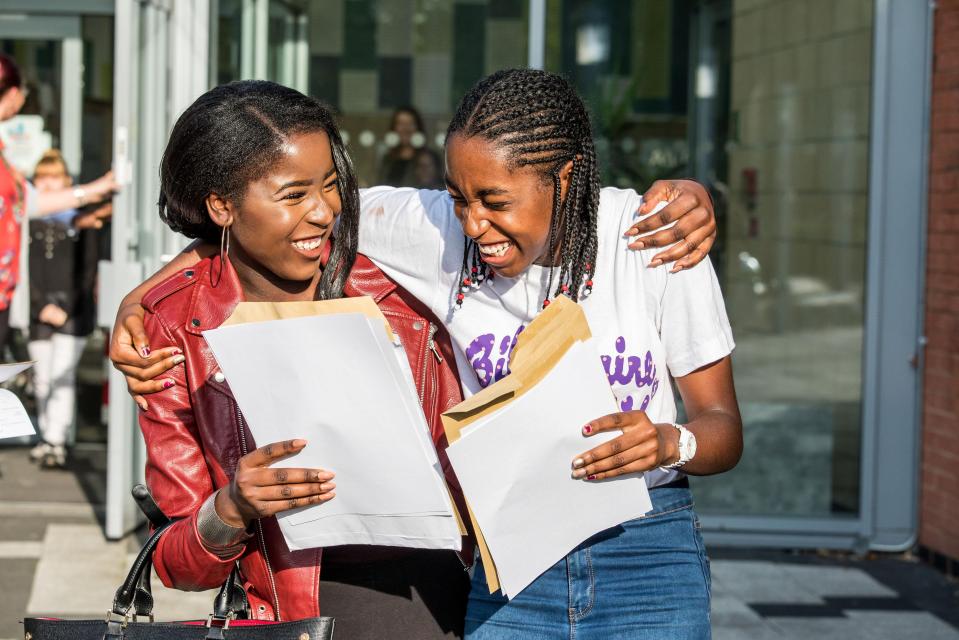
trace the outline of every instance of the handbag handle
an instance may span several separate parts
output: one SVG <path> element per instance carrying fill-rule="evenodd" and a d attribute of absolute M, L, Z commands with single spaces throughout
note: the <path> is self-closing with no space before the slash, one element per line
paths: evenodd
<path fill-rule="evenodd" d="M 131 492 L 136 503 L 153 525 L 155 529 L 139 553 L 124 582 L 116 592 L 111 612 L 116 615 L 126 617 L 132 607 L 135 617 L 140 616 L 152 617 L 153 601 L 151 584 L 152 554 L 164 532 L 176 522 L 165 515 L 155 502 L 147 487 L 142 484 L 136 484 Z M 238 563 L 236 563 L 228 577 L 221 586 L 214 601 L 213 617 L 220 619 L 247 619 L 249 615 L 249 603 L 241 577 Z"/>
<path fill-rule="evenodd" d="M 152 568 L 152 555 L 161 537 L 176 521 L 170 521 L 155 529 L 138 554 L 126 578 L 116 592 L 111 612 L 119 616 L 126 617 L 133 606 L 135 616 L 151 616 L 153 604 L 152 592 L 150 584 L 150 572 Z"/>

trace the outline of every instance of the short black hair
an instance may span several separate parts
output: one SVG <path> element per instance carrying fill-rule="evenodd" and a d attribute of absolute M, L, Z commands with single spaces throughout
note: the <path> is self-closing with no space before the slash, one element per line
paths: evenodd
<path fill-rule="evenodd" d="M 339 297 L 356 256 L 359 204 L 357 183 L 351 161 L 336 125 L 332 111 L 320 101 L 287 87 L 269 81 L 245 80 L 218 86 L 201 95 L 178 119 L 173 128 L 160 165 L 159 216 L 173 231 L 218 244 L 222 230 L 208 216 L 206 199 L 212 192 L 236 203 L 241 202 L 248 184 L 264 174 L 282 153 L 282 147 L 291 135 L 324 131 L 330 142 L 342 207 L 335 229 L 333 249 L 318 288 L 317 296 L 321 299 Z"/>
<path fill-rule="evenodd" d="M 457 134 L 467 137 L 480 137 L 501 146 L 506 152 L 510 168 L 532 166 L 539 169 L 544 179 L 553 184 L 553 197 L 548 250 L 551 256 L 560 242 L 560 272 L 554 295 L 564 294 L 578 301 L 581 288 L 586 294 L 591 290 L 597 250 L 597 217 L 600 189 L 596 156 L 588 112 L 581 98 L 567 80 L 556 74 L 534 69 L 508 69 L 496 72 L 480 80 L 462 99 L 449 125 L 446 140 Z M 474 242 L 467 237 L 461 276 L 463 280 L 489 276 L 488 267 L 480 258 Z M 565 201 L 561 197 L 560 170 L 570 161 L 574 163 Z M 554 269 L 551 265 L 548 288 L 552 287 Z"/>

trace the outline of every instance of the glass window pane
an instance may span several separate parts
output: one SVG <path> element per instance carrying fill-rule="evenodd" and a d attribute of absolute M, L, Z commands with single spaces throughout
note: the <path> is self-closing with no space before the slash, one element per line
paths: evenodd
<path fill-rule="evenodd" d="M 342 129 L 348 136 L 353 158 L 362 186 L 392 180 L 384 159 L 397 144 L 398 135 L 388 135 L 392 114 L 398 107 L 415 106 L 421 117 L 423 130 L 411 140 L 417 149 L 429 149 L 433 154 L 418 154 L 422 178 L 416 178 L 416 164 L 411 164 L 405 172 L 393 173 L 403 184 L 436 184 L 429 179 L 431 165 L 441 160 L 442 135 L 457 101 L 476 80 L 499 68 L 527 65 L 527 3 L 497 0 L 463 2 L 451 0 L 345 0 L 334 2 L 311 2 L 309 9 L 309 92 L 336 106 L 340 113 Z"/>
<path fill-rule="evenodd" d="M 870 0 L 846 0 L 838 3 L 708 0 L 666 3 L 653 0 L 548 0 L 547 67 L 570 76 L 591 107 L 605 183 L 645 189 L 654 179 L 695 175 L 710 186 L 721 228 L 712 257 L 721 281 L 738 346 L 734 355 L 737 388 L 745 425 L 745 454 L 737 469 L 716 478 L 695 480 L 698 507 L 706 513 L 808 515 L 857 514 L 859 506 L 862 374 L 872 17 Z"/>

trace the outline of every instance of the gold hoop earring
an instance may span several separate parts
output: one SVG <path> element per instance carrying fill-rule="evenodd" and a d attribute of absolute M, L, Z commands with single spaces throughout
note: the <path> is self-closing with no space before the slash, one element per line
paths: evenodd
<path fill-rule="evenodd" d="M 220 253 L 221 265 L 225 260 L 229 253 L 230 245 L 230 232 L 229 230 L 231 225 L 224 225 L 221 232 Z"/>

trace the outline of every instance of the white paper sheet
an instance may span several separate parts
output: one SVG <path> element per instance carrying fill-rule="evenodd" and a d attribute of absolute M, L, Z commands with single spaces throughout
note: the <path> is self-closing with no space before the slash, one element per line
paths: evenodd
<path fill-rule="evenodd" d="M 0 383 L 4 382 L 17 375 L 35 364 L 35 361 L 29 361 L 27 362 L 19 362 L 7 364 L 0 364 Z"/>
<path fill-rule="evenodd" d="M 391 343 L 381 323 L 360 314 L 346 313 L 225 326 L 204 333 L 258 445 L 301 437 L 309 442 L 299 454 L 275 466 L 321 468 L 336 472 L 336 498 L 325 504 L 281 513 L 277 518 L 290 550 L 344 544 L 374 544 L 459 550 L 461 542 L 458 526 L 402 347 Z"/>
<path fill-rule="evenodd" d="M 0 440 L 8 438 L 20 437 L 35 434 L 35 429 L 18 397 L 10 391 L 5 389 L 0 389 Z"/>
<path fill-rule="evenodd" d="M 0 440 L 31 435 L 35 434 L 35 429 L 18 397 L 11 391 L 0 389 Z M 0 383 L 7 381 L 33 365 L 35 361 L 0 364 Z"/>
<path fill-rule="evenodd" d="M 618 431 L 586 438 L 580 434 L 585 423 L 618 410 L 593 340 L 574 344 L 560 361 L 533 389 L 471 426 L 449 448 L 447 453 L 488 545 L 498 573 L 503 593 L 510 599 L 586 539 L 599 532 L 647 513 L 652 506 L 642 474 L 597 483 L 571 479 L 573 457 L 619 435 Z"/>

